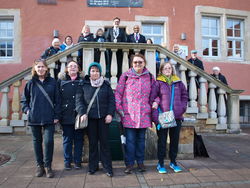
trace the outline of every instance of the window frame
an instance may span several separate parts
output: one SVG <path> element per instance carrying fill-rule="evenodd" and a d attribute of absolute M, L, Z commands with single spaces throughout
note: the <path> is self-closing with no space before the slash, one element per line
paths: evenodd
<path fill-rule="evenodd" d="M 14 45 L 15 45 L 14 40 L 15 33 L 14 24 L 14 20 L 13 16 L 11 19 L 11 17 L 7 18 L 1 18 L 0 16 L 0 23 L 3 22 L 12 22 L 12 36 L 10 37 L 6 36 L 8 37 L 3 37 L 1 38 L 0 36 L 0 43 L 3 42 L 5 42 L 6 47 L 5 48 L 5 53 L 7 54 L 4 56 L 0 56 L 0 60 L 11 59 L 13 59 L 14 55 L 15 57 L 14 48 L 15 50 Z M 6 43 L 10 42 L 12 43 L 12 47 L 11 49 L 12 51 L 12 55 L 10 56 L 7 55 L 8 54 L 7 50 L 8 52 L 8 44 Z M 0 45 L 0 50 L 2 50 L 1 46 Z M 7 27 L 6 31 L 8 29 Z"/>
<path fill-rule="evenodd" d="M 152 43 L 157 44 L 159 43 L 155 43 L 154 37 L 159 37 L 161 38 L 161 42 L 160 44 L 161 46 L 164 42 L 164 24 L 162 23 L 152 23 L 148 22 L 146 23 L 142 23 L 142 34 L 147 38 L 145 39 L 149 38 L 154 42 Z M 157 26 L 157 25 L 161 27 L 161 33 L 159 34 L 154 34 L 153 31 L 153 26 Z M 145 25 L 150 26 L 151 33 L 145 33 L 144 31 L 144 27 Z"/>
<path fill-rule="evenodd" d="M 221 51 L 220 46 L 221 46 L 220 41 L 221 41 L 220 28 L 220 17 L 216 16 L 214 16 L 202 15 L 201 22 L 201 27 L 202 41 L 202 56 L 208 58 L 216 58 L 221 56 L 220 51 Z M 211 24 L 210 20 L 214 19 L 213 20 L 217 19 L 217 35 L 214 35 L 210 34 L 211 26 L 210 28 Z M 202 25 L 203 18 L 207 18 L 209 22 L 209 28 L 208 26 L 209 32 L 209 34 L 208 35 L 204 35 L 203 32 L 203 23 Z M 203 52 L 203 40 L 208 40 L 209 44 L 208 45 L 208 55 L 204 55 Z M 213 52 L 213 48 L 212 44 L 213 40 L 217 40 L 217 48 L 218 52 L 216 53 L 219 55 L 215 56 L 214 56 L 212 52 Z"/>
<path fill-rule="evenodd" d="M 226 22 L 226 35 L 227 51 L 227 56 L 229 59 L 236 60 L 243 60 L 244 58 L 244 49 L 245 51 L 244 44 L 244 20 L 236 18 L 231 17 L 227 17 Z M 228 28 L 227 27 L 227 22 L 230 20 L 232 20 L 234 24 L 234 20 L 235 21 L 240 21 L 240 33 L 241 37 L 236 37 L 234 36 L 235 30 L 234 25 L 233 23 L 233 36 L 227 36 L 227 32 Z M 237 49 L 236 46 L 236 42 L 240 42 L 241 44 L 241 55 L 239 58 L 236 54 Z M 232 54 L 233 54 L 232 56 L 228 56 L 228 41 L 232 41 Z"/>

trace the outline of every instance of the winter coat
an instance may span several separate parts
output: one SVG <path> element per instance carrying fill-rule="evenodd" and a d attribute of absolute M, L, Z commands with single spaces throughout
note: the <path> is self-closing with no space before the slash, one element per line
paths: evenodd
<path fill-rule="evenodd" d="M 181 80 L 176 76 L 173 76 L 173 81 L 170 85 L 160 76 L 157 79 L 156 83 L 153 85 L 152 94 L 150 98 L 150 102 L 157 102 L 162 112 L 165 112 L 170 110 L 170 104 L 172 89 L 172 84 L 175 83 L 174 100 L 173 109 L 175 117 L 175 119 L 179 120 L 183 120 L 183 115 L 185 112 L 187 107 L 188 97 L 187 90 L 185 86 Z M 159 114 L 158 109 L 154 109 L 152 115 L 152 119 L 153 121 L 157 126 L 158 122 L 158 116 Z"/>
<path fill-rule="evenodd" d="M 78 39 L 78 43 L 81 42 L 93 42 L 94 40 L 94 38 L 93 33 L 89 33 L 89 35 L 85 36 L 83 36 L 83 34 L 80 35 Z"/>
<path fill-rule="evenodd" d="M 199 59 L 198 58 L 194 59 L 191 58 L 187 60 L 189 61 L 189 62 L 199 68 L 203 70 L 204 70 L 203 62 Z"/>
<path fill-rule="evenodd" d="M 217 77 L 215 74 L 212 74 L 210 75 L 218 79 L 225 84 L 228 85 L 227 81 L 225 77 L 225 76 L 220 73 L 219 74 Z"/>
<path fill-rule="evenodd" d="M 41 56 L 42 59 L 46 59 L 51 56 L 59 52 L 61 50 L 57 48 L 55 48 L 52 46 L 48 48 L 47 48 L 43 54 Z"/>
<path fill-rule="evenodd" d="M 29 110 L 28 117 L 28 125 L 42 125 L 53 124 L 55 119 L 59 119 L 60 111 L 60 102 L 59 91 L 58 86 L 56 80 L 48 75 L 43 82 L 40 81 L 37 76 L 33 76 L 31 80 L 25 85 L 24 91 L 21 99 L 22 111 L 26 114 Z M 54 105 L 54 109 L 39 88 L 36 83 L 40 84 L 44 89 L 50 98 Z"/>
<path fill-rule="evenodd" d="M 60 123 L 63 125 L 71 125 L 75 123 L 76 112 L 75 108 L 76 92 L 80 82 L 82 79 L 81 75 L 78 75 L 76 79 L 77 80 L 71 80 L 70 76 L 68 74 L 64 73 L 63 74 L 59 74 L 58 84 L 59 86 L 59 92 L 61 100 L 61 104 Z"/>
<path fill-rule="evenodd" d="M 151 106 L 149 102 L 150 95 L 152 90 L 151 91 L 151 86 L 154 84 L 155 80 L 145 67 L 141 75 L 137 75 L 132 68 L 126 72 L 122 74 L 119 80 L 116 90 L 115 94 L 116 102 L 116 108 L 121 117 L 121 120 L 124 127 L 129 128 L 146 128 L 152 126 L 151 121 Z"/>
<path fill-rule="evenodd" d="M 115 110 L 115 99 L 113 91 L 108 81 L 104 81 L 93 103 L 89 112 L 88 117 L 92 119 L 98 119 L 106 117 L 108 115 L 112 115 L 113 117 Z M 77 90 L 76 99 L 76 110 L 79 115 L 83 115 L 87 113 L 87 108 L 90 102 L 93 95 L 94 95 L 95 91 L 97 88 L 91 86 L 89 75 L 85 76 L 84 80 L 81 81 Z"/>

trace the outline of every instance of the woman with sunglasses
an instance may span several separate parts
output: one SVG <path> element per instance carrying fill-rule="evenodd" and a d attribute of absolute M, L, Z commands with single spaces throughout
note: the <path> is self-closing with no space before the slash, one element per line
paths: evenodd
<path fill-rule="evenodd" d="M 134 166 L 135 160 L 137 163 L 138 171 L 143 172 L 146 170 L 144 164 L 145 137 L 146 128 L 151 127 L 151 107 L 149 102 L 149 98 L 151 93 L 151 87 L 155 81 L 153 77 L 146 67 L 146 61 L 144 56 L 140 54 L 137 54 L 131 57 L 131 68 L 120 77 L 119 82 L 117 86 L 115 95 L 116 99 L 116 108 L 121 117 L 121 121 L 125 130 L 126 139 L 125 152 L 125 162 L 126 168 L 124 172 L 128 174 L 132 173 Z"/>

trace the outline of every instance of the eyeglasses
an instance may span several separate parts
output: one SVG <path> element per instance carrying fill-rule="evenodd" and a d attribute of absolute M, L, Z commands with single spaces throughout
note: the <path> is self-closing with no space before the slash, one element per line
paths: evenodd
<path fill-rule="evenodd" d="M 67 66 L 67 68 L 77 68 L 79 66 L 75 65 L 69 65 L 71 66 Z"/>
<path fill-rule="evenodd" d="M 133 61 L 133 64 L 141 64 L 139 65 L 143 64 L 144 61 Z"/>

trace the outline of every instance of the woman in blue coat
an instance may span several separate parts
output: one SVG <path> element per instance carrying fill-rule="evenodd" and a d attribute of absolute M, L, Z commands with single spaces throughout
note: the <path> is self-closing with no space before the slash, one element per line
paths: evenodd
<path fill-rule="evenodd" d="M 55 175 L 52 170 L 52 164 L 54 145 L 54 135 L 55 127 L 54 125 L 58 122 L 60 110 L 59 93 L 56 80 L 49 75 L 48 70 L 48 66 L 44 60 L 36 60 L 33 65 L 32 70 L 32 79 L 26 84 L 21 101 L 22 107 L 23 112 L 28 115 L 28 124 L 31 128 L 32 133 L 33 137 L 33 142 L 36 161 L 37 165 L 36 176 L 39 177 L 43 176 L 46 173 L 47 178 L 51 178 Z M 44 151 L 43 148 L 43 139 L 44 141 Z"/>
<path fill-rule="evenodd" d="M 75 130 L 74 126 L 75 122 L 76 113 L 75 108 L 75 101 L 76 91 L 78 87 L 79 83 L 82 78 L 79 71 L 79 67 L 78 63 L 73 60 L 68 60 L 66 68 L 65 73 L 58 75 L 59 80 L 58 81 L 60 90 L 61 104 L 61 109 L 60 122 L 62 126 L 63 132 L 63 139 L 64 161 L 64 166 L 65 170 L 71 170 L 71 163 L 74 162 L 75 169 L 81 169 L 81 164 L 83 143 L 84 129 Z"/>

